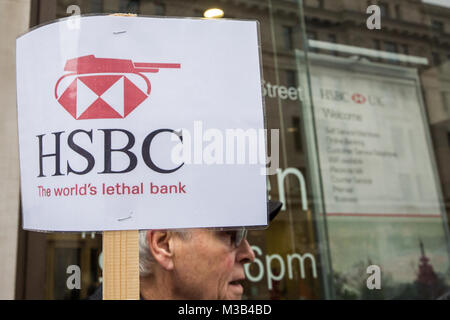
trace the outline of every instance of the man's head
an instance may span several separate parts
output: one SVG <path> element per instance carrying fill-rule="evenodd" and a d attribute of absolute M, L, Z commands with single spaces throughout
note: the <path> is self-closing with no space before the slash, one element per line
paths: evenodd
<path fill-rule="evenodd" d="M 246 229 L 204 229 L 174 230 L 155 230 L 141 231 L 139 241 L 141 288 L 141 295 L 146 299 L 241 299 L 243 292 L 242 282 L 245 278 L 244 264 L 253 262 L 255 255 L 246 239 Z M 269 200 L 267 204 L 268 221 L 272 221 L 281 209 L 282 203 L 275 201 Z"/>
<path fill-rule="evenodd" d="M 244 269 L 244 264 L 254 261 L 254 253 L 246 239 L 237 243 L 236 239 L 243 235 L 236 230 L 191 229 L 179 231 L 156 230 L 140 231 L 140 258 L 141 294 L 146 298 L 175 299 L 241 299 L 243 292 L 242 282 L 245 278 Z"/>

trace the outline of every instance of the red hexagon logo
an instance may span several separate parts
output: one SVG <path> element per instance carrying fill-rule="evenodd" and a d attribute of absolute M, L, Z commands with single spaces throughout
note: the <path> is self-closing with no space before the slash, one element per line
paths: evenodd
<path fill-rule="evenodd" d="M 357 93 L 356 93 L 352 95 L 352 99 L 355 103 L 362 104 L 366 102 L 366 99 L 364 95 Z"/>
<path fill-rule="evenodd" d="M 150 95 L 151 89 L 150 80 L 142 73 L 156 73 L 161 68 L 180 68 L 180 64 L 174 63 L 135 63 L 131 60 L 121 59 L 97 58 L 93 55 L 89 55 L 67 60 L 64 70 L 68 73 L 59 78 L 55 86 L 55 98 L 63 108 L 77 120 L 88 119 L 102 119 L 125 118 L 135 109 Z"/>

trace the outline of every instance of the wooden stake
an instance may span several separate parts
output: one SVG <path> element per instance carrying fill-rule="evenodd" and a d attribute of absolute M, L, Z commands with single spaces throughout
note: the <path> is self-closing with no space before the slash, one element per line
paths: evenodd
<path fill-rule="evenodd" d="M 135 230 L 129 231 L 107 231 L 103 232 L 103 300 L 139 300 L 140 295 L 139 290 L 139 249 L 138 245 L 139 237 L 139 231 Z"/>
<path fill-rule="evenodd" d="M 139 236 L 139 231 L 135 230 L 129 231 L 107 231 L 103 232 L 103 300 L 139 300 L 140 296 L 139 283 L 139 250 L 138 246 Z M 129 14 L 117 13 L 111 15 L 120 16 L 128 16 L 135 17 L 137 14 Z"/>

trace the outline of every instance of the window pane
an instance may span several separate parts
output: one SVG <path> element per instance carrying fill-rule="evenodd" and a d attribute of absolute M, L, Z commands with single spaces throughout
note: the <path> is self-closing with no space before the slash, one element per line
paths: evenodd
<path fill-rule="evenodd" d="M 450 61 L 448 29 L 450 7 L 441 1 L 374 1 L 263 0 L 259 1 L 166 1 L 108 0 L 78 1 L 42 1 L 20 17 L 30 17 L 33 26 L 67 16 L 68 5 L 79 5 L 82 13 L 136 13 L 149 16 L 202 17 L 205 10 L 215 7 L 223 9 L 227 19 L 259 20 L 263 82 L 262 87 L 267 128 L 279 130 L 279 170 L 267 177 L 267 195 L 284 203 L 282 210 L 267 230 L 250 230 L 248 238 L 257 259 L 245 269 L 244 299 L 439 299 L 447 296 L 450 289 L 450 264 L 448 254 L 448 225 L 450 209 Z M 86 299 L 102 284 L 102 240 L 99 233 L 69 234 L 60 233 L 44 234 L 20 230 L 19 253 L 22 258 L 17 260 L 17 298 Z M 15 92 L 7 85 L 15 75 L 11 68 L 15 60 L 12 54 L 7 63 L 0 61 L 4 102 L 11 114 L 15 114 Z M 366 8 L 371 4 L 379 4 L 382 18 L 380 30 L 368 30 L 365 26 Z M 183 52 L 161 52 L 156 48 L 150 52 L 139 52 L 150 63 L 183 56 Z M 8 170 L 0 168 L 5 181 L 19 183 L 9 168 L 19 170 L 17 161 L 5 153 L 0 161 Z M 79 266 L 82 274 L 81 289 L 69 289 L 66 282 L 68 266 Z M 16 133 L 14 126 L 5 126 L 1 139 L 7 149 Z M 175 91 L 198 90 L 200 101 L 203 88 L 185 80 Z M 5 200 L 11 209 L 19 202 L 18 187 L 14 196 Z M 376 272 L 381 269 L 379 289 L 376 282 L 368 283 L 368 277 Z M 2 53 L 14 52 L 13 42 L 3 41 Z M 309 47 L 303 43 L 304 39 L 315 40 L 320 47 Z M 0 211 L 0 226 L 10 223 L 1 219 L 8 214 L 19 213 Z M 164 74 L 155 72 L 149 76 L 150 82 Z M 211 79 L 225 77 L 211 70 Z M 138 41 L 149 41 L 155 33 L 151 30 L 148 38 Z M 231 70 L 234 76 L 245 77 L 236 70 Z M 230 48 L 229 54 L 236 54 L 238 48 Z"/>

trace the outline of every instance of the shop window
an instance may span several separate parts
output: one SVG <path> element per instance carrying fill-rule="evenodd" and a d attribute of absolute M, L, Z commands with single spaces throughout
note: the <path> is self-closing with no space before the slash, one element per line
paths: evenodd
<path fill-rule="evenodd" d="M 286 83 L 288 87 L 297 87 L 297 76 L 296 71 L 292 70 L 286 70 Z"/>
<path fill-rule="evenodd" d="M 444 110 L 446 111 L 449 116 L 450 114 L 450 92 L 442 92 L 442 97 Z"/>
<path fill-rule="evenodd" d="M 393 53 L 397 53 L 398 52 L 398 48 L 396 43 L 388 41 L 385 41 L 384 44 L 385 51 Z"/>
<path fill-rule="evenodd" d="M 69 289 L 66 284 L 67 280 L 67 266 L 79 266 L 81 259 L 81 248 L 54 248 L 48 258 L 50 263 L 52 261 L 52 267 L 49 267 L 49 272 L 52 276 L 47 279 L 47 298 L 61 300 L 76 300 L 80 299 L 80 289 Z"/>
<path fill-rule="evenodd" d="M 372 64 L 370 72 L 361 74 L 356 70 L 346 70 L 332 57 L 310 55 L 308 59 L 299 59 L 291 53 L 300 39 L 319 40 L 345 44 L 344 32 L 360 32 L 361 28 L 360 16 L 346 17 L 350 22 L 347 31 L 329 27 L 337 21 L 327 15 L 324 8 L 325 0 L 299 2 L 321 15 L 321 19 L 306 19 L 306 31 L 296 26 L 290 26 L 285 11 L 273 10 L 273 24 L 268 25 L 267 12 L 250 6 L 244 9 L 238 2 L 227 2 L 234 17 L 240 19 L 259 19 L 261 23 L 261 35 L 276 42 L 281 52 L 276 56 L 270 46 L 261 48 L 263 61 L 278 58 L 278 66 L 264 64 L 264 74 L 272 80 L 270 94 L 266 97 L 268 128 L 286 128 L 286 162 L 289 166 L 270 178 L 271 186 L 270 194 L 275 198 L 285 196 L 288 206 L 270 229 L 263 231 L 251 231 L 255 234 L 250 241 L 259 251 L 255 252 L 258 264 L 253 264 L 251 270 L 252 280 L 246 282 L 245 299 L 328 299 L 333 297 L 353 299 L 375 298 L 380 299 L 405 299 L 426 298 L 419 290 L 428 290 L 424 283 L 430 278 L 435 280 L 448 270 L 446 243 L 448 239 L 441 236 L 442 224 L 438 218 L 410 220 L 406 217 L 392 219 L 388 217 L 330 216 L 326 218 L 329 232 L 317 233 L 322 227 L 320 220 L 316 220 L 314 206 L 304 212 L 300 205 L 304 193 L 312 203 L 319 196 L 309 186 L 315 175 L 327 174 L 326 170 L 311 170 L 309 162 L 301 163 L 303 158 L 316 159 L 315 141 L 308 140 L 303 131 L 304 108 L 299 108 L 302 94 L 311 99 L 309 89 L 320 94 L 327 101 L 325 106 L 340 111 L 329 115 L 342 117 L 348 107 L 369 116 L 367 129 L 356 121 L 327 119 L 331 123 L 348 125 L 329 135 L 333 140 L 333 151 L 341 150 L 336 143 L 367 143 L 368 151 L 374 146 L 385 155 L 377 154 L 377 161 L 389 161 L 387 153 L 394 150 L 399 157 L 394 166 L 379 168 L 380 176 L 384 170 L 392 172 L 392 181 L 398 180 L 398 189 L 392 192 L 392 199 L 405 195 L 405 201 L 421 201 L 420 188 L 426 184 L 417 183 L 417 197 L 412 193 L 416 175 L 419 182 L 424 171 L 420 166 L 409 167 L 420 154 L 420 147 L 412 137 L 417 131 L 407 119 L 413 112 L 400 116 L 392 129 L 385 132 L 383 119 L 390 123 L 389 113 L 402 108 L 416 110 L 422 102 L 406 88 L 411 79 L 398 85 L 395 80 L 389 88 L 390 78 L 404 79 L 400 69 Z M 101 282 L 102 273 L 99 259 L 102 249 L 101 237 L 85 237 L 78 234 L 62 234 L 35 235 L 28 231 L 21 262 L 18 266 L 20 281 L 16 287 L 23 287 L 21 296 L 54 299 L 83 299 L 92 294 Z M 55 2 L 57 17 L 65 17 L 68 4 L 84 5 L 81 12 L 139 12 L 143 3 L 151 3 L 149 14 L 161 16 L 175 12 L 187 16 L 203 17 L 203 8 L 195 1 L 170 1 L 170 9 L 164 0 L 143 1 L 129 0 L 59 0 Z M 382 29 L 368 45 L 376 50 L 426 56 L 436 65 L 450 59 L 450 54 L 445 45 L 422 39 L 407 39 L 401 35 Z M 342 177 L 358 177 L 340 169 L 345 168 L 362 170 L 358 174 L 376 177 L 376 169 L 357 157 L 336 157 L 330 155 L 329 163 L 335 163 L 333 177 L 343 183 Z M 406 1 L 370 0 L 361 3 L 380 5 L 382 16 L 397 19 L 406 18 L 409 9 Z M 425 30 L 431 29 L 445 32 L 448 15 L 443 10 L 436 9 L 436 16 L 431 18 L 424 13 L 422 22 L 415 22 Z M 368 291 L 366 266 L 380 264 L 382 271 L 382 290 Z M 69 290 L 66 285 L 68 265 L 79 265 L 82 271 L 82 289 Z M 311 62 L 311 87 L 299 88 L 299 73 L 295 68 L 300 62 L 302 71 Z M 441 104 L 427 104 L 428 109 L 439 108 L 450 116 L 450 91 L 443 91 Z M 295 98 L 282 98 L 284 86 L 298 88 Z M 46 21 L 35 5 L 32 14 L 39 23 Z M 418 84 L 410 90 L 423 89 L 425 101 L 434 94 Z M 283 100 L 284 117 L 279 116 L 275 98 Z M 360 91 L 350 85 L 357 76 L 361 80 Z M 298 0 L 286 0 L 295 14 Z M 407 32 L 414 32 L 416 26 L 405 24 L 401 27 Z M 450 148 L 450 126 L 443 134 Z M 336 192 L 347 193 L 351 189 L 336 185 Z M 373 182 L 361 177 L 361 184 L 368 188 Z M 397 184 L 387 181 L 380 188 L 388 189 Z M 280 83 L 273 81 L 273 73 L 280 73 Z M 266 33 L 273 26 L 277 31 L 274 37 Z M 378 58 L 371 59 L 384 63 L 397 61 Z M 307 183 L 304 188 L 298 182 L 304 175 Z M 356 40 L 352 45 L 365 47 L 362 41 Z M 407 156 L 405 152 L 411 143 L 411 155 Z M 332 286 L 321 279 L 332 278 Z M 437 158 L 445 151 L 436 148 Z M 327 65 L 313 65 L 327 59 Z M 418 240 L 421 235 L 426 235 L 423 244 Z M 332 275 L 324 266 L 332 265 Z M 394 70 L 386 74 L 382 73 L 384 68 Z M 427 159 L 423 158 L 418 165 L 427 164 Z M 353 201 L 351 197 L 343 196 L 344 201 Z M 356 89 L 359 94 L 355 98 L 351 95 Z M 317 258 L 317 271 L 321 276 L 315 277 L 316 263 Z M 448 181 L 448 177 L 442 176 L 440 181 Z M 350 101 L 344 102 L 347 91 Z M 393 138 L 384 140 L 384 133 Z M 311 133 L 313 140 L 319 131 Z M 440 293 L 433 291 L 433 297 L 437 297 Z M 41 236 L 39 244 L 33 240 Z M 437 278 L 430 264 L 435 266 Z M 322 51 L 312 47 L 311 52 Z M 336 8 L 344 13 L 346 8 Z M 358 150 L 365 151 L 362 147 L 355 146 Z M 323 50 L 331 55 L 336 52 Z M 318 250 L 330 246 L 330 250 Z M 389 110 L 381 105 L 393 107 Z"/>
<path fill-rule="evenodd" d="M 121 0 L 120 3 L 120 12 L 127 13 L 132 13 L 139 14 L 140 2 L 139 0 Z"/>
<path fill-rule="evenodd" d="M 443 32 L 444 30 L 444 26 L 443 22 L 434 20 L 432 20 L 431 23 L 431 28 L 435 31 L 439 32 Z"/>
<path fill-rule="evenodd" d="M 401 45 L 403 53 L 403 54 L 408 55 L 409 55 L 409 50 L 408 45 L 404 44 Z"/>
<path fill-rule="evenodd" d="M 441 64 L 440 54 L 436 52 L 432 52 L 432 57 L 433 65 L 437 66 Z"/>
<path fill-rule="evenodd" d="M 307 31 L 307 36 L 308 40 L 316 40 L 317 38 L 317 34 L 315 32 L 309 31 L 308 33 Z"/>
<path fill-rule="evenodd" d="M 292 117 L 292 128 L 287 129 L 293 134 L 295 149 L 300 152 L 304 151 L 303 150 L 303 147 L 300 134 L 300 117 L 296 116 Z"/>
<path fill-rule="evenodd" d="M 283 32 L 283 39 L 284 49 L 288 50 L 292 50 L 294 48 L 293 39 L 293 28 L 290 26 L 282 26 Z"/>
<path fill-rule="evenodd" d="M 381 50 L 381 44 L 380 40 L 376 39 L 373 40 L 374 46 L 374 48 L 377 50 Z"/>
<path fill-rule="evenodd" d="M 398 45 L 394 42 L 388 41 L 384 41 L 383 46 L 384 44 L 384 51 L 390 52 L 391 53 L 398 53 Z M 391 59 L 390 58 L 386 59 L 386 61 L 392 63 L 397 63 L 399 62 L 395 59 Z"/>
<path fill-rule="evenodd" d="M 317 34 L 315 32 L 309 31 L 310 32 L 306 32 L 307 38 L 309 40 L 316 40 L 317 38 Z M 313 52 L 317 52 L 317 49 L 313 48 L 311 48 L 310 51 Z"/>
<path fill-rule="evenodd" d="M 92 0 L 90 3 L 90 12 L 93 13 L 102 13 L 103 11 L 103 0 Z"/>
<path fill-rule="evenodd" d="M 166 8 L 164 4 L 160 3 L 156 3 L 154 4 L 155 8 L 155 15 L 161 16 L 165 16 L 166 14 Z M 202 12 L 200 15 L 201 16 L 203 16 Z"/>
<path fill-rule="evenodd" d="M 395 5 L 396 18 L 400 20 L 401 18 L 402 20 L 401 10 L 400 5 L 396 4 L 398 5 Z"/>
<path fill-rule="evenodd" d="M 337 43 L 337 36 L 334 34 L 329 34 L 328 37 L 328 41 L 335 44 Z M 337 55 L 337 51 L 334 51 L 333 49 L 332 53 L 333 55 Z"/>
<path fill-rule="evenodd" d="M 328 41 L 332 43 L 337 43 L 337 38 L 335 34 L 329 34 L 328 37 Z"/>
<path fill-rule="evenodd" d="M 378 6 L 380 7 L 380 11 L 381 17 L 389 17 L 389 7 L 387 3 L 379 3 Z"/>

